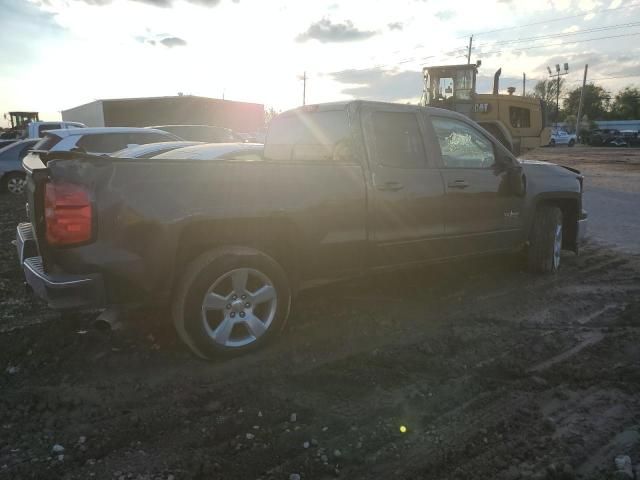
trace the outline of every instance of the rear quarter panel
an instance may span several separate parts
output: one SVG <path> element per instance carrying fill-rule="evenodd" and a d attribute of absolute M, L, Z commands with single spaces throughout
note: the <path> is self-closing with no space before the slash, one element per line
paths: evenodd
<path fill-rule="evenodd" d="M 365 252 L 366 240 L 366 197 L 363 173 L 359 165 L 276 163 L 272 162 L 135 160 L 119 159 L 94 159 L 89 161 L 65 160 L 52 161 L 47 165 L 53 179 L 64 179 L 87 186 L 92 193 L 96 215 L 95 241 L 85 246 L 58 250 L 54 253 L 56 264 L 70 273 L 90 270 L 104 273 L 116 299 L 119 295 L 117 284 L 144 295 L 165 296 L 175 274 L 185 267 L 176 263 L 176 253 L 187 232 L 193 232 L 191 226 L 205 223 L 206 229 L 197 229 L 197 235 L 240 245 L 259 245 L 263 239 L 291 242 L 290 253 L 300 263 L 302 279 L 320 278 L 360 269 Z"/>

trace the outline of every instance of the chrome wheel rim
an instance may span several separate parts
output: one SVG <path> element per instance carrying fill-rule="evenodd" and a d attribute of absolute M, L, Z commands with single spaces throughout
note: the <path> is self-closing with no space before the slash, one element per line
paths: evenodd
<path fill-rule="evenodd" d="M 555 232 L 554 244 L 553 259 L 553 266 L 554 270 L 559 269 L 562 246 L 562 225 L 557 225 Z"/>
<path fill-rule="evenodd" d="M 277 306 L 277 293 L 272 281 L 263 273 L 253 268 L 241 268 L 230 271 L 218 278 L 210 287 L 205 294 L 202 301 L 202 320 L 205 331 L 212 341 L 221 346 L 231 348 L 244 347 L 256 341 L 265 334 L 271 325 L 275 317 Z"/>
<path fill-rule="evenodd" d="M 24 188 L 26 184 L 26 180 L 23 178 L 15 177 L 10 179 L 7 183 L 7 189 L 10 193 L 15 194 L 21 194 L 24 192 Z"/>

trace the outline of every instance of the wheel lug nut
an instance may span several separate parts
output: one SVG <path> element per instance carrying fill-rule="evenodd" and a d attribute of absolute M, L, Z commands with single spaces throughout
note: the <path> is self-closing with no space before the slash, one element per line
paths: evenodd
<path fill-rule="evenodd" d="M 245 317 L 245 313 L 244 312 L 240 312 L 239 314 L 241 318 L 244 318 Z"/>
<path fill-rule="evenodd" d="M 226 307 L 227 309 L 231 309 L 231 305 L 229 304 L 227 304 Z"/>
<path fill-rule="evenodd" d="M 237 295 L 233 294 L 235 295 L 232 295 L 232 300 L 236 300 L 238 298 Z"/>
<path fill-rule="evenodd" d="M 232 318 L 236 316 L 236 312 L 232 312 L 228 315 Z"/>
<path fill-rule="evenodd" d="M 245 303 L 245 307 L 248 308 L 250 308 L 251 304 L 250 306 L 250 303 L 246 302 L 248 303 Z"/>
<path fill-rule="evenodd" d="M 242 295 L 241 297 L 242 299 L 246 299 L 248 297 L 246 295 Z"/>

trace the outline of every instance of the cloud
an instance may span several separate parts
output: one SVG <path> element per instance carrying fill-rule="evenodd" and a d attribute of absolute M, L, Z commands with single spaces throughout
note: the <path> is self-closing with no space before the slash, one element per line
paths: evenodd
<path fill-rule="evenodd" d="M 163 8 L 168 8 L 174 5 L 175 0 L 129 0 L 135 2 L 142 3 L 153 6 Z M 213 7 L 219 4 L 221 0 L 185 0 L 188 2 L 197 5 L 208 7 Z M 77 0 L 87 4 L 97 6 L 105 6 L 111 4 L 114 0 Z M 240 0 L 231 0 L 235 3 L 239 3 Z"/>
<path fill-rule="evenodd" d="M 377 34 L 377 32 L 360 30 L 355 27 L 351 21 L 347 20 L 343 23 L 334 23 L 326 17 L 312 24 L 311 24 L 307 30 L 296 37 L 296 42 L 305 42 L 309 40 L 317 40 L 322 43 L 337 42 L 345 42 L 363 40 L 371 37 Z"/>
<path fill-rule="evenodd" d="M 187 44 L 187 43 L 184 39 L 177 37 L 166 37 L 158 42 L 168 48 L 180 47 L 188 45 Z"/>
<path fill-rule="evenodd" d="M 434 14 L 436 17 L 442 21 L 446 21 L 451 19 L 456 16 L 455 12 L 452 10 L 441 10 L 443 11 L 439 11 Z"/>
<path fill-rule="evenodd" d="M 400 22 L 392 22 L 387 25 L 389 30 L 399 30 L 399 31 L 403 30 L 404 26 L 404 24 Z"/>
<path fill-rule="evenodd" d="M 331 75 L 333 79 L 341 83 L 353 85 L 342 89 L 343 94 L 351 95 L 358 98 L 379 100 L 386 101 L 396 101 L 420 97 L 422 90 L 422 73 L 411 71 L 391 71 L 374 68 L 373 69 L 357 70 L 346 70 L 339 72 L 335 72 Z"/>

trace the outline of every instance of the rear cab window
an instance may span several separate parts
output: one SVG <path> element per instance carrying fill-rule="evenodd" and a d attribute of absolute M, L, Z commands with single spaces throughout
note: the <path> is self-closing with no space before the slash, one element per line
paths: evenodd
<path fill-rule="evenodd" d="M 326 110 L 307 110 L 299 109 L 274 118 L 270 126 L 265 144 L 264 157 L 269 160 L 307 162 L 345 162 L 354 161 L 351 146 L 351 133 L 348 115 L 346 109 Z"/>

